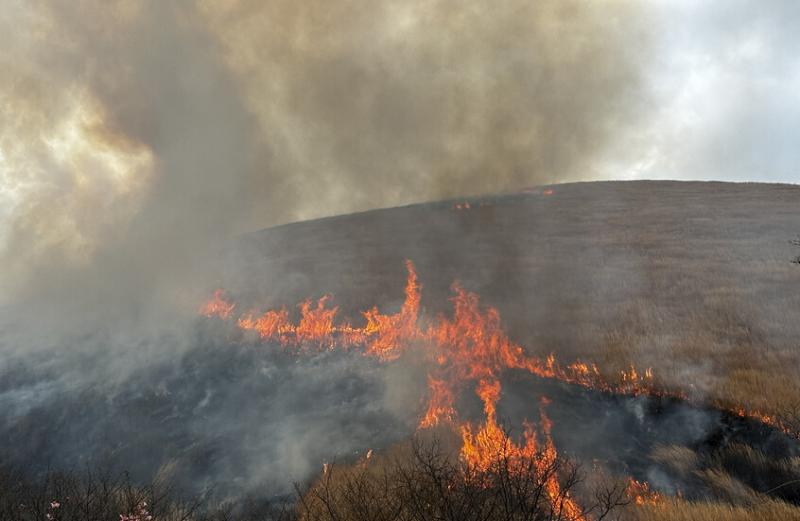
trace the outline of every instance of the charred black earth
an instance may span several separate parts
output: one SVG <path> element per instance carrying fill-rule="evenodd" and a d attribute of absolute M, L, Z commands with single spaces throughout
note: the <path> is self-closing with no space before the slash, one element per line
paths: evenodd
<path fill-rule="evenodd" d="M 90 388 L 51 399 L 5 420 L 3 427 L 4 461 L 38 472 L 107 465 L 128 470 L 136 480 L 150 480 L 159 470 L 172 472 L 171 479 L 189 494 L 212 489 L 223 497 L 268 490 L 275 495 L 287 492 L 293 480 L 302 480 L 317 472 L 325 461 L 351 461 L 371 449 L 382 449 L 413 435 L 423 401 L 393 404 L 393 379 L 424 395 L 425 379 L 402 360 L 390 367 L 355 353 L 328 352 L 298 359 L 274 345 L 229 343 L 206 333 L 206 342 L 171 364 L 149 369 L 132 377 L 111 396 Z M 690 475 L 684 475 L 652 456 L 657 447 L 676 447 L 695 454 L 697 470 L 726 460 L 730 473 L 762 492 L 790 480 L 780 463 L 800 454 L 800 446 L 794 439 L 759 422 L 714 409 L 693 406 L 674 398 L 620 396 L 541 378 L 519 371 L 510 371 L 503 377 L 504 389 L 498 409 L 499 418 L 513 436 L 521 433 L 523 420 L 538 421 L 540 397 L 548 397 L 547 415 L 553 420 L 553 437 L 559 451 L 581 462 L 600 462 L 621 474 L 645 480 L 662 492 L 702 498 L 708 491 Z M 737 468 L 736 450 L 754 450 L 766 456 L 767 469 Z M 481 403 L 469 389 L 459 399 L 477 423 L 481 421 Z M 798 486 L 786 486 L 775 494 L 796 503 L 800 498 Z M 29 380 L 44 381 L 48 375 L 27 374 Z"/>

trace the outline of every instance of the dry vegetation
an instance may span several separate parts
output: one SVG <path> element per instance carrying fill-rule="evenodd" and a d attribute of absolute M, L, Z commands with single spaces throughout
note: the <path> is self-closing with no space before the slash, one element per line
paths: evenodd
<path fill-rule="evenodd" d="M 333 295 L 345 314 L 356 318 L 359 311 L 374 304 L 386 307 L 397 305 L 402 296 L 404 258 L 414 260 L 424 288 L 423 304 L 431 314 L 447 311 L 450 282 L 460 280 L 467 289 L 480 293 L 483 303 L 498 308 L 512 338 L 536 354 L 555 353 L 560 360 L 593 360 L 612 380 L 633 362 L 639 367 L 652 367 L 659 385 L 684 392 L 699 400 L 776 415 L 797 428 L 800 409 L 800 319 L 800 266 L 794 261 L 800 254 L 796 241 L 800 232 L 800 186 L 780 185 L 684 182 L 607 182 L 555 186 L 553 195 L 534 193 L 472 200 L 469 210 L 454 210 L 452 203 L 411 206 L 289 225 L 249 235 L 243 241 L 228 287 L 261 307 L 278 307 L 325 293 Z"/>
<path fill-rule="evenodd" d="M 75 474 L 53 472 L 33 482 L 22 472 L 0 469 L 0 521 L 299 521 L 571 521 L 564 507 L 567 496 L 581 505 L 580 518 L 592 521 L 700 521 L 757 520 L 771 521 L 800 519 L 800 484 L 787 479 L 787 475 L 797 471 L 800 461 L 772 461 L 744 446 L 734 446 L 717 454 L 711 466 L 703 465 L 694 452 L 682 447 L 660 447 L 653 456 L 679 475 L 690 476 L 711 489 L 710 497 L 697 501 L 663 497 L 638 505 L 621 476 L 614 477 L 594 469 L 588 470 L 561 456 L 542 468 L 539 456 L 523 461 L 513 459 L 501 446 L 497 448 L 496 463 L 485 471 L 475 471 L 457 457 L 459 441 L 448 428 L 422 434 L 381 453 L 352 463 L 326 465 L 321 473 L 308 483 L 295 485 L 296 495 L 273 503 L 263 498 L 244 498 L 232 503 L 211 503 L 203 497 L 187 499 L 174 491 L 168 479 L 158 478 L 149 484 L 134 486 L 127 477 L 102 470 Z M 733 478 L 725 471 L 736 466 L 746 469 L 750 484 Z M 751 486 L 764 480 L 773 485 L 769 495 L 757 492 Z M 559 484 L 558 496 L 549 495 L 547 483 L 553 477 Z"/>
<path fill-rule="evenodd" d="M 147 486 L 133 486 L 127 477 L 99 471 L 80 474 L 49 473 L 44 480 L 29 481 L 24 473 L 0 472 L 0 521 L 93 521 L 110 520 L 145 521 L 150 513 L 155 521 L 298 521 L 375 521 L 444 519 L 449 520 L 562 520 L 543 490 L 548 477 L 558 475 L 562 499 L 567 491 L 589 513 L 589 521 L 598 518 L 637 521 L 668 519 L 715 520 L 732 519 L 800 519 L 800 458 L 774 459 L 746 445 L 732 444 L 702 456 L 686 446 L 657 446 L 650 456 L 675 481 L 688 485 L 684 490 L 695 491 L 691 501 L 681 498 L 667 500 L 654 507 L 633 504 L 618 480 L 607 478 L 593 466 L 581 468 L 562 458 L 537 473 L 528 466 L 515 473 L 503 452 L 487 473 L 472 473 L 455 454 L 462 441 L 457 433 L 443 426 L 435 431 L 422 431 L 418 436 L 435 435 L 444 440 L 439 446 L 403 443 L 356 463 L 331 464 L 311 482 L 298 486 L 296 495 L 273 505 L 262 496 L 232 504 L 210 504 L 206 499 L 179 500 L 172 488 L 174 475 L 168 473 Z"/>
<path fill-rule="evenodd" d="M 639 507 L 635 517 L 639 519 L 663 519 L 711 521 L 733 519 L 800 519 L 800 482 L 797 478 L 800 467 L 800 459 L 778 460 L 769 458 L 747 446 L 736 444 L 717 451 L 707 462 L 701 462 L 696 453 L 685 447 L 660 447 L 653 452 L 653 460 L 662 464 L 674 476 L 680 477 L 684 482 L 693 483 L 709 490 L 709 496 L 698 501 L 687 501 L 681 498 L 674 498 L 654 507 Z"/>
<path fill-rule="evenodd" d="M 518 460 L 502 447 L 498 447 L 495 462 L 489 469 L 478 471 L 460 461 L 455 451 L 444 450 L 438 440 L 414 438 L 411 442 L 396 447 L 387 454 L 349 466 L 329 466 L 307 490 L 299 491 L 299 518 L 311 521 L 401 521 L 422 521 L 432 519 L 447 521 L 491 521 L 495 520 L 522 521 L 566 521 L 586 516 L 599 521 L 616 519 L 623 508 L 631 503 L 624 481 L 607 479 L 587 483 L 579 466 L 563 458 L 557 458 L 545 467 L 537 464 L 541 457 Z M 583 498 L 583 512 L 571 512 L 566 503 L 577 497 Z M 547 486 L 551 479 L 559 483 L 559 491 L 555 496 Z"/>
<path fill-rule="evenodd" d="M 426 437 L 398 445 L 384 454 L 352 464 L 326 466 L 321 475 L 306 486 L 297 485 L 294 501 L 275 505 L 265 501 L 246 501 L 235 504 L 207 505 L 200 499 L 188 502 L 177 499 L 166 482 L 158 480 L 144 487 L 133 487 L 125 476 L 115 477 L 108 473 L 77 475 L 50 473 L 40 482 L 28 482 L 21 473 L 0 472 L 0 521 L 106 521 L 110 519 L 126 521 L 320 521 L 422 521 L 435 519 L 445 521 L 569 521 L 577 519 L 565 506 L 570 497 L 581 497 L 586 508 L 577 514 L 599 521 L 617 519 L 623 508 L 631 503 L 624 481 L 609 479 L 586 484 L 580 468 L 568 460 L 559 458 L 544 466 L 538 464 L 539 458 L 516 460 L 502 447 L 498 447 L 495 464 L 488 469 L 476 470 L 463 463 L 452 449 L 445 449 L 437 437 Z M 548 486 L 554 479 L 560 486 L 556 496 Z"/>
<path fill-rule="evenodd" d="M 413 442 L 400 445 L 370 461 L 362 461 L 352 465 L 330 466 L 306 489 L 299 491 L 299 518 L 316 521 L 375 520 L 383 521 L 440 519 L 445 520 L 568 520 L 562 512 L 554 511 L 544 495 L 542 475 L 509 472 L 509 462 L 500 455 L 497 466 L 486 475 L 472 474 L 455 460 L 448 459 L 445 452 Z M 800 461 L 772 461 L 747 447 L 733 446 L 717 453 L 710 465 L 702 465 L 693 451 L 678 447 L 661 447 L 654 456 L 685 478 L 691 477 L 711 491 L 706 498 L 692 501 L 662 496 L 653 503 L 639 504 L 627 494 L 624 483 L 596 470 L 585 471 L 562 457 L 548 471 L 559 474 L 564 490 L 586 507 L 583 513 L 590 520 L 649 521 L 701 521 L 756 520 L 771 521 L 800 519 L 800 483 L 795 479 Z M 733 478 L 726 469 L 744 476 L 746 482 Z M 771 494 L 758 493 L 752 486 L 763 487 Z"/>
<path fill-rule="evenodd" d="M 749 506 L 734 506 L 722 503 L 710 502 L 692 503 L 678 500 L 672 501 L 657 507 L 638 507 L 633 519 L 644 521 L 781 521 L 788 521 L 800 519 L 800 509 L 782 502 L 767 499 L 755 505 Z"/>
<path fill-rule="evenodd" d="M 236 519 L 246 519 L 250 521 L 291 521 L 295 519 L 290 509 L 280 505 L 274 505 L 262 499 L 247 499 L 236 504 L 211 505 L 202 497 L 187 500 L 176 493 L 168 481 L 158 478 L 147 484 L 133 484 L 126 474 L 119 474 L 103 470 L 94 470 L 81 473 L 50 472 L 38 479 L 32 480 L 24 472 L 17 469 L 1 468 L 0 473 L 0 521 L 226 521 Z"/>

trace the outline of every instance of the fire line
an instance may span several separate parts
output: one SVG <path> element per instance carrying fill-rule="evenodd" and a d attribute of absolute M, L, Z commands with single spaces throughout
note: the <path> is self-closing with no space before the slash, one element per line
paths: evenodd
<path fill-rule="evenodd" d="M 556 459 L 557 452 L 550 434 L 552 423 L 545 411 L 548 400 L 543 399 L 540 409 L 540 442 L 536 429 L 529 424 L 519 445 L 507 440 L 496 418 L 496 406 L 501 394 L 500 373 L 508 369 L 521 369 L 537 376 L 602 391 L 630 395 L 667 395 L 655 388 L 651 368 L 640 372 L 634 365 L 620 374 L 618 383 L 611 383 L 604 378 L 596 365 L 579 361 L 562 367 L 552 354 L 543 359 L 530 355 L 519 345 L 511 341 L 503 330 L 499 312 L 493 308 L 481 308 L 478 296 L 465 290 L 456 282 L 452 286 L 453 317 L 440 316 L 423 326 L 420 319 L 421 286 L 413 262 L 406 260 L 408 274 L 403 305 L 396 314 L 383 314 L 375 307 L 363 312 L 364 324 L 356 327 L 345 321 L 337 321 L 338 306 L 332 305 L 330 296 L 324 296 L 315 302 L 308 298 L 299 305 L 300 317 L 298 322 L 291 321 L 287 308 L 269 310 L 261 313 L 247 312 L 236 318 L 236 325 L 242 331 L 255 333 L 262 341 L 277 343 L 284 349 L 299 355 L 327 350 L 360 350 L 363 354 L 385 363 L 395 360 L 414 347 L 421 347 L 429 367 L 427 404 L 417 427 L 423 429 L 447 423 L 462 434 L 461 457 L 465 463 L 478 470 L 488 469 L 491 464 L 490 458 L 501 447 L 516 465 L 536 457 L 535 466 L 543 471 Z M 484 404 L 485 421 L 477 426 L 460 421 L 454 398 L 470 385 Z M 571 497 L 562 495 L 556 476 L 546 480 L 546 491 L 552 501 L 558 500 L 561 513 L 567 520 L 585 519 L 578 504 Z M 222 290 L 217 290 L 212 298 L 199 309 L 202 315 L 231 321 L 236 305 L 226 299 Z M 661 495 L 651 490 L 648 485 L 630 478 L 628 489 L 633 500 L 640 505 L 661 501 Z"/>

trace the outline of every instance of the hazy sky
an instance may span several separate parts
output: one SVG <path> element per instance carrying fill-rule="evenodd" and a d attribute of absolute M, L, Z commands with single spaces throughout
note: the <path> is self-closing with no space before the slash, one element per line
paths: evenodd
<path fill-rule="evenodd" d="M 0 289 L 6 297 L 42 284 L 66 294 L 94 283 L 101 295 L 162 284 L 185 274 L 190 259 L 224 237 L 282 222 L 456 196 L 517 190 L 535 184 L 583 180 L 660 178 L 800 182 L 800 113 L 800 4 L 792 1 L 634 1 L 516 0 L 500 3 L 458 0 L 173 2 L 4 0 L 0 15 L 0 262 Z"/>
<path fill-rule="evenodd" d="M 738 181 L 800 182 L 800 150 L 797 137 L 800 133 L 800 34 L 796 29 L 800 21 L 800 3 L 789 1 L 722 1 L 662 0 L 649 6 L 651 27 L 655 42 L 645 68 L 649 86 L 654 94 L 654 103 L 643 115 L 642 133 L 629 150 L 629 156 L 621 162 L 611 161 L 605 177 L 612 179 L 661 178 L 676 179 L 712 179 Z"/>

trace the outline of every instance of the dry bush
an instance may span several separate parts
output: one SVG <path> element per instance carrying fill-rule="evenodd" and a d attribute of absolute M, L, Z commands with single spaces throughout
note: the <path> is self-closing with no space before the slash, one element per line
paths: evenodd
<path fill-rule="evenodd" d="M 328 466 L 319 479 L 305 490 L 298 489 L 298 516 L 305 521 L 420 521 L 434 519 L 446 521 L 496 520 L 521 521 L 567 521 L 574 518 L 567 505 L 571 498 L 579 496 L 584 509 L 580 514 L 598 520 L 613 519 L 629 501 L 624 483 L 607 480 L 591 488 L 581 487 L 583 478 L 578 466 L 563 458 L 557 458 L 545 466 L 540 456 L 520 460 L 500 446 L 494 463 L 488 470 L 478 471 L 463 463 L 436 440 L 426 441 L 415 438 L 411 443 L 378 461 L 363 462 L 352 466 Z M 550 484 L 557 481 L 560 491 L 554 495 Z"/>
<path fill-rule="evenodd" d="M 166 521 L 189 519 L 196 509 L 196 504 L 175 504 L 171 498 L 172 491 L 168 485 L 158 482 L 142 487 L 133 486 L 126 475 L 115 475 L 107 471 L 88 471 L 82 476 L 59 472 L 49 472 L 38 481 L 31 481 L 20 471 L 6 470 L 0 474 L 0 519 L 5 520 L 105 521 L 109 519 L 120 519 L 120 515 L 136 514 L 155 515 Z"/>
<path fill-rule="evenodd" d="M 115 474 L 109 471 L 87 471 L 81 475 L 58 472 L 51 472 L 36 480 L 31 480 L 19 469 L 0 469 L 0 521 L 227 521 L 235 519 L 246 519 L 250 521 L 291 521 L 294 517 L 292 512 L 285 508 L 277 507 L 263 501 L 251 501 L 236 505 L 221 505 L 210 509 L 202 497 L 186 500 L 179 497 L 167 480 L 157 479 L 148 484 L 135 486 L 126 474 Z"/>
<path fill-rule="evenodd" d="M 456 521 L 569 521 L 564 505 L 568 496 L 585 507 L 581 514 L 592 520 L 655 521 L 800 520 L 800 508 L 766 495 L 727 473 L 723 468 L 748 467 L 754 475 L 779 469 L 796 470 L 796 460 L 774 461 L 744 446 L 714 455 L 715 468 L 707 468 L 683 447 L 659 447 L 653 454 L 654 459 L 673 460 L 672 470 L 695 478 L 710 489 L 715 500 L 691 502 L 678 498 L 664 500 L 655 505 L 632 505 L 625 484 L 594 472 L 587 476 L 571 461 L 560 457 L 543 466 L 539 456 L 521 460 L 500 446 L 494 466 L 480 473 L 462 463 L 447 440 L 417 437 L 378 456 L 349 465 L 331 465 L 310 486 L 298 486 L 295 504 L 276 505 L 257 497 L 229 504 L 211 506 L 200 498 L 188 502 L 179 498 L 165 480 L 135 487 L 125 475 L 114 475 L 108 472 L 87 472 L 81 475 L 50 472 L 42 480 L 30 481 L 20 471 L 0 470 L 0 521 L 147 521 L 150 515 L 153 521 L 403 521 L 429 520 Z M 555 498 L 548 494 L 548 481 L 555 478 L 561 491 Z"/>

